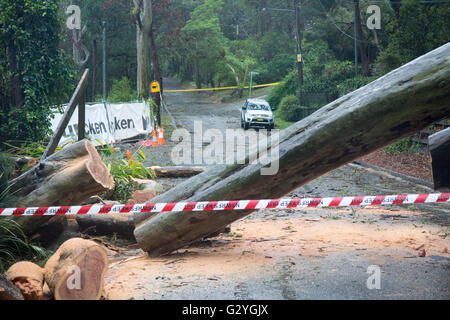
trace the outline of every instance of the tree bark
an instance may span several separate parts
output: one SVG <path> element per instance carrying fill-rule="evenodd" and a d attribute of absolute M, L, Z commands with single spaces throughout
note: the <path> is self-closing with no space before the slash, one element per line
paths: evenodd
<path fill-rule="evenodd" d="M 103 288 L 104 276 L 108 267 L 108 260 L 105 249 L 95 242 L 78 238 L 67 240 L 47 262 L 45 266 L 45 280 L 50 290 L 53 294 L 56 300 L 99 300 L 101 296 Z"/>
<path fill-rule="evenodd" d="M 150 30 L 150 34 L 149 38 L 150 42 L 150 48 L 153 66 L 154 75 L 154 79 L 159 82 L 161 91 L 160 93 L 156 93 L 154 97 L 155 98 L 155 102 L 158 107 L 157 110 L 156 115 L 158 126 L 161 126 L 161 96 L 163 93 L 163 80 L 159 62 L 155 40 L 154 38 L 153 27 Z"/>
<path fill-rule="evenodd" d="M 42 300 L 43 298 L 44 274 L 44 270 L 36 264 L 27 261 L 23 261 L 14 264 L 9 268 L 5 274 L 6 278 L 10 281 L 18 288 L 19 288 L 25 300 Z"/>
<path fill-rule="evenodd" d="M 10 182 L 11 191 L 16 195 L 16 206 L 23 207 L 44 207 L 58 205 L 75 205 L 88 198 L 99 193 L 112 189 L 114 186 L 114 181 L 108 169 L 102 161 L 94 146 L 87 139 L 73 144 L 52 155 L 41 162 L 34 168 Z M 53 216 L 19 216 L 10 218 L 15 219 L 25 233 L 29 234 L 42 224 L 50 219 Z"/>
<path fill-rule="evenodd" d="M 138 12 L 136 16 L 137 40 L 137 87 L 138 95 L 144 98 L 149 98 L 150 74 L 149 45 L 148 42 L 152 24 L 152 5 L 151 0 L 134 0 L 135 7 Z"/>
<path fill-rule="evenodd" d="M 24 298 L 19 288 L 18 288 L 3 276 L 0 273 L 0 301 L 5 300 L 24 300 Z"/>
<path fill-rule="evenodd" d="M 270 164 L 275 165 L 279 161 L 279 169 L 275 175 L 261 175 L 262 164 L 246 165 L 216 165 L 199 175 L 190 179 L 151 201 L 161 202 L 265 199 L 281 197 L 304 184 L 324 174 L 393 142 L 408 136 L 447 116 L 450 110 L 450 43 L 441 47 L 399 68 L 363 87 L 325 106 L 313 114 L 282 131 L 277 153 L 275 142 L 269 151 L 274 153 Z M 208 211 L 204 212 L 166 212 L 162 214 L 135 214 L 134 219 L 136 227 L 134 234 L 141 248 L 152 256 L 166 254 L 190 244 L 201 238 L 218 231 L 234 221 L 247 215 L 252 211 Z"/>
<path fill-rule="evenodd" d="M 148 168 L 153 171 L 159 177 L 188 177 L 197 175 L 203 172 L 208 168 L 204 167 L 198 167 L 176 166 L 162 167 L 158 166 L 153 166 Z"/>
<path fill-rule="evenodd" d="M 16 50 L 14 40 L 12 37 L 9 42 L 8 50 L 9 70 L 11 74 L 12 78 L 12 105 L 16 107 L 22 106 L 25 102 L 22 80 L 20 73 L 18 69 L 17 62 Z"/>
<path fill-rule="evenodd" d="M 92 84 L 91 101 L 95 101 L 96 88 L 97 82 L 97 40 L 95 39 L 93 39 L 93 46 L 92 65 Z"/>
<path fill-rule="evenodd" d="M 355 0 L 356 20 L 357 29 L 358 35 L 358 42 L 361 59 L 363 65 L 364 73 L 365 76 L 369 76 L 370 71 L 369 68 L 369 64 L 368 59 L 366 53 L 366 49 L 364 43 L 364 36 L 361 23 L 360 13 L 359 0 Z"/>
<path fill-rule="evenodd" d="M 111 236 L 115 233 L 125 238 L 134 240 L 134 224 L 132 216 L 125 214 L 109 214 L 107 215 L 78 215 L 76 219 L 81 231 L 86 234 L 98 236 L 99 235 L 107 235 Z"/>

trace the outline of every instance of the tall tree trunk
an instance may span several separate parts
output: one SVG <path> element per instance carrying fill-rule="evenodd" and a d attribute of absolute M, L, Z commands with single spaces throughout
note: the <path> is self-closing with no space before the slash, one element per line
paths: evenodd
<path fill-rule="evenodd" d="M 8 51 L 9 67 L 12 77 L 12 106 L 19 107 L 23 105 L 25 101 L 23 89 L 22 80 L 18 70 L 16 52 L 14 41 L 15 40 L 11 38 L 9 42 Z"/>
<path fill-rule="evenodd" d="M 139 97 L 147 98 L 149 97 L 150 75 L 149 47 L 148 40 L 150 35 L 152 23 L 152 5 L 151 0 L 133 0 L 137 11 L 136 17 L 137 39 L 137 89 Z"/>
<path fill-rule="evenodd" d="M 367 76 L 369 75 L 369 66 L 368 59 L 366 54 L 366 50 L 364 44 L 364 37 L 362 28 L 360 15 L 359 0 L 355 0 L 356 20 L 357 29 L 358 35 L 358 39 L 359 49 L 364 71 L 364 75 Z"/>
<path fill-rule="evenodd" d="M 197 89 L 201 89 L 202 88 L 201 85 L 201 80 L 200 69 L 198 65 L 197 64 L 195 68 L 196 76 L 196 83 Z"/>
<path fill-rule="evenodd" d="M 95 101 L 96 88 L 97 78 L 97 67 L 96 69 L 97 63 L 97 40 L 95 39 L 93 39 L 93 47 L 92 66 L 92 84 L 91 101 Z"/>
<path fill-rule="evenodd" d="M 163 80 L 157 53 L 157 49 L 154 37 L 153 26 L 150 31 L 150 38 L 149 36 L 150 44 L 150 48 L 153 66 L 154 75 L 154 79 L 159 82 L 160 86 L 161 94 L 163 93 Z M 161 126 L 161 97 L 159 93 L 157 93 L 154 97 L 156 105 L 158 106 L 156 114 L 158 126 Z"/>

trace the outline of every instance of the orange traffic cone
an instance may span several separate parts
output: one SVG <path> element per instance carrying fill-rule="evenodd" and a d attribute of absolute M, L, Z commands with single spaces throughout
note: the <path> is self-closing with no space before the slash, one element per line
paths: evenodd
<path fill-rule="evenodd" d="M 160 145 L 164 145 L 165 143 L 164 139 L 164 135 L 163 128 L 159 128 L 158 133 L 158 144 Z"/>
<path fill-rule="evenodd" d="M 158 146 L 156 131 L 155 130 L 154 125 L 152 125 L 152 146 L 154 147 Z"/>

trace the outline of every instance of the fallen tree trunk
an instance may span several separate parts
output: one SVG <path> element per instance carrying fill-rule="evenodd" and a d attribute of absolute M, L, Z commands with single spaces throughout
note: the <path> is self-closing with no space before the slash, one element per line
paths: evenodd
<path fill-rule="evenodd" d="M 14 284 L 21 292 L 25 300 L 43 300 L 44 272 L 42 268 L 35 264 L 27 261 L 22 261 L 17 263 L 16 263 L 9 268 L 5 274 L 6 278 Z"/>
<path fill-rule="evenodd" d="M 77 215 L 76 220 L 80 228 L 80 232 L 92 235 L 112 235 L 115 233 L 125 238 L 134 240 L 134 225 L 133 216 L 128 214 L 109 214 L 107 215 Z"/>
<path fill-rule="evenodd" d="M 77 238 L 66 241 L 47 262 L 45 266 L 45 280 L 50 290 L 53 294 L 56 300 L 99 300 L 101 296 L 103 288 L 104 276 L 108 267 L 108 260 L 105 249 L 93 241 Z"/>
<path fill-rule="evenodd" d="M 52 155 L 39 163 L 36 167 L 15 179 L 10 182 L 11 191 L 17 198 L 16 205 L 19 207 L 38 207 L 58 205 L 75 205 L 88 198 L 93 195 L 112 189 L 114 185 L 113 179 L 94 146 L 87 139 L 73 144 Z M 52 216 L 21 216 L 19 217 L 11 217 L 21 226 L 24 233 L 29 234 L 37 228 L 41 224 L 49 220 Z"/>
<path fill-rule="evenodd" d="M 432 168 L 434 188 L 436 190 L 450 189 L 450 128 L 441 131 L 430 136 L 428 145 L 430 154 L 432 159 Z"/>
<path fill-rule="evenodd" d="M 149 169 L 153 171 L 157 176 L 158 177 L 189 177 L 197 175 L 205 171 L 206 167 L 202 167 L 176 166 L 158 167 L 160 166 L 153 166 L 149 168 Z"/>
<path fill-rule="evenodd" d="M 3 300 L 24 300 L 24 298 L 20 290 L 13 284 L 3 276 L 0 273 L 0 301 Z"/>
<path fill-rule="evenodd" d="M 34 231 L 32 236 L 28 238 L 31 241 L 36 242 L 45 247 L 47 247 L 52 244 L 53 241 L 59 237 L 62 232 L 66 229 L 68 224 L 66 216 L 57 215 L 52 217 L 47 221 L 41 225 Z"/>
<path fill-rule="evenodd" d="M 260 172 L 264 165 L 216 165 L 199 175 L 190 179 L 152 200 L 152 202 L 231 200 L 277 198 L 322 175 L 375 150 L 407 136 L 448 115 L 450 108 L 450 43 L 441 47 L 399 68 L 363 87 L 325 106 L 310 116 L 280 132 L 279 153 L 275 143 L 271 147 L 272 158 L 270 165 L 275 166 L 279 162 L 279 169 L 276 174 L 263 176 Z M 251 211 L 208 211 L 204 212 L 167 212 L 160 214 L 144 214 L 140 213 L 135 215 L 135 236 L 140 247 L 152 256 L 166 254 L 190 244 L 201 238 L 218 231 L 234 221 L 248 215 Z"/>

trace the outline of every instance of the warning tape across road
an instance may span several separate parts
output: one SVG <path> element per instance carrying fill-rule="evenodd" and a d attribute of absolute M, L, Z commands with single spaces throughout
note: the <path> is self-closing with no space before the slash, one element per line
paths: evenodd
<path fill-rule="evenodd" d="M 210 88 L 196 89 L 190 89 L 170 90 L 164 90 L 164 93 L 186 92 L 206 91 L 226 90 L 233 89 L 237 89 L 240 87 L 236 86 L 233 86 L 229 87 Z M 258 85 L 253 85 L 252 88 L 259 88 L 263 87 L 274 86 L 279 84 L 279 82 L 275 83 L 273 83 Z M 244 89 L 248 89 L 249 87 L 250 86 L 245 86 Z"/>
<path fill-rule="evenodd" d="M 196 202 L 162 203 L 111 205 L 60 206 L 54 207 L 14 208 L 0 208 L 0 216 L 26 216 L 59 215 L 83 215 L 123 213 L 150 213 L 173 212 L 212 211 L 239 210 L 270 209 L 281 209 L 310 207 L 314 208 L 323 207 L 339 207 L 360 206 L 383 205 L 417 204 L 426 203 L 450 203 L 450 193 L 439 193 L 435 194 L 412 194 L 381 196 L 332 197 L 326 198 L 304 198 L 261 200 L 214 201 Z"/>

